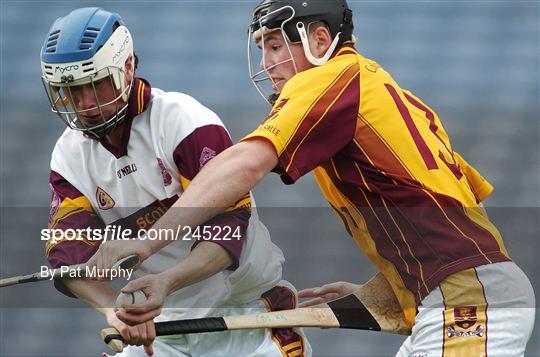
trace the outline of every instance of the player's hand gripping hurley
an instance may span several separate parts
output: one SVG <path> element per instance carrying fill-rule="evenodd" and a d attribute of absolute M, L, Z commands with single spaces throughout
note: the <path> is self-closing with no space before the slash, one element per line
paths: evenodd
<path fill-rule="evenodd" d="M 156 335 L 159 336 L 232 330 L 260 328 L 288 328 L 301 327 L 342 328 L 380 331 L 406 335 L 410 334 L 410 328 L 406 321 L 401 308 L 386 279 L 379 273 L 355 292 L 339 299 L 311 307 L 294 309 L 247 315 L 202 318 L 198 319 L 180 320 L 155 323 Z M 124 346 L 120 333 L 113 328 L 102 329 L 101 335 L 104 341 L 116 352 L 121 352 Z"/>

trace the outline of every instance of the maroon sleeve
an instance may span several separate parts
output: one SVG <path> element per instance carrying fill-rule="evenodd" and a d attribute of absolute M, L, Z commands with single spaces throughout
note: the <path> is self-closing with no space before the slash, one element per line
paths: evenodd
<path fill-rule="evenodd" d="M 352 141 L 355 132 L 360 102 L 360 83 L 358 71 L 358 66 L 352 66 L 349 70 L 345 71 L 323 94 L 319 96 L 305 114 L 302 121 L 297 127 L 295 133 L 290 139 L 278 159 L 278 165 L 273 171 L 280 174 L 282 181 L 286 184 L 292 184 L 304 175 L 325 162 L 336 154 Z"/>
<path fill-rule="evenodd" d="M 223 247 L 229 254 L 233 261 L 233 263 L 227 268 L 230 270 L 235 270 L 239 265 L 239 260 L 242 250 L 243 242 L 249 222 L 250 214 L 250 210 L 243 208 L 238 208 L 231 211 L 223 213 L 206 222 L 203 226 L 209 226 L 213 228 L 212 231 L 220 233 L 216 234 L 213 234 L 210 241 Z M 234 236 L 234 232 L 237 228 L 239 226 L 240 234 L 239 238 Z M 199 240 L 194 243 L 192 250 L 203 241 Z M 214 227 L 218 227 L 221 229 L 214 229 Z"/>
<path fill-rule="evenodd" d="M 57 172 L 51 171 L 49 179 L 49 185 L 52 191 L 51 204 L 51 208 L 49 218 L 49 229 L 65 230 L 69 228 L 74 229 L 103 229 L 105 225 L 91 208 L 90 203 L 86 197 Z M 63 240 L 56 242 L 48 241 L 45 249 L 47 258 L 52 268 L 57 268 L 61 266 L 77 264 L 86 262 L 95 252 L 98 249 L 100 241 L 94 241 L 93 240 Z M 55 287 L 61 292 L 69 296 L 74 297 L 64 285 L 59 281 L 55 279 Z"/>
<path fill-rule="evenodd" d="M 196 129 L 178 144 L 173 153 L 173 158 L 176 165 L 183 180 L 191 181 L 205 164 L 214 157 L 232 145 L 232 141 L 228 133 L 223 126 L 217 125 L 205 125 Z M 241 236 L 240 239 L 223 240 L 218 234 L 211 237 L 215 239 L 209 240 L 223 247 L 231 256 L 233 263 L 228 269 L 236 269 L 242 250 L 243 242 L 249 222 L 250 214 L 250 204 L 249 193 L 248 193 L 227 211 L 215 217 L 202 225 L 200 227 L 209 226 L 223 228 L 212 230 L 215 232 L 219 231 L 223 234 L 230 229 L 234 231 L 239 227 Z M 196 242 L 191 249 L 193 249 L 199 242 Z M 183 187 L 184 191 L 188 187 Z"/>
<path fill-rule="evenodd" d="M 217 125 L 206 125 L 197 128 L 180 142 L 175 149 L 173 153 L 173 158 L 181 176 L 191 181 L 205 164 L 212 158 L 232 145 L 232 141 L 228 133 L 223 126 Z"/>

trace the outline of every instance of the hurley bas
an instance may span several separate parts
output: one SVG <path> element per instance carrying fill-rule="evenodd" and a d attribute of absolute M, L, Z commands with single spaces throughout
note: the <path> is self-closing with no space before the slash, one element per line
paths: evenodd
<path fill-rule="evenodd" d="M 41 266 L 41 270 L 40 273 L 42 278 L 47 277 L 51 280 L 58 278 L 107 278 L 111 279 L 122 278 L 130 279 L 134 269 L 125 269 L 120 267 L 104 269 L 99 269 L 95 266 L 91 267 L 80 265 L 78 266 L 62 266 L 59 268 L 51 269 L 47 266 Z"/>

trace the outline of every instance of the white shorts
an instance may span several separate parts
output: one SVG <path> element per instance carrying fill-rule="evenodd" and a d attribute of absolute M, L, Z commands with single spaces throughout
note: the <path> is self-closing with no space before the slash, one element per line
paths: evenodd
<path fill-rule="evenodd" d="M 154 356 L 163 357 L 169 356 L 226 357 L 236 356 L 265 357 L 279 357 L 312 356 L 311 348 L 301 329 L 252 329 L 248 330 L 242 330 L 158 337 L 153 344 Z M 248 314 L 294 308 L 297 301 L 296 292 L 290 289 L 291 285 L 283 281 L 280 284 L 262 295 L 260 299 L 244 304 L 240 307 L 228 308 L 220 308 L 218 316 Z M 127 346 L 123 352 L 115 355 L 117 357 L 147 357 L 142 346 Z"/>
<path fill-rule="evenodd" d="M 442 281 L 420 304 L 411 336 L 402 345 L 396 357 L 474 357 L 484 356 L 495 357 L 524 356 L 526 345 L 533 330 L 535 314 L 535 299 L 532 287 L 528 279 L 518 266 L 512 262 L 503 262 L 481 266 L 456 273 Z"/>

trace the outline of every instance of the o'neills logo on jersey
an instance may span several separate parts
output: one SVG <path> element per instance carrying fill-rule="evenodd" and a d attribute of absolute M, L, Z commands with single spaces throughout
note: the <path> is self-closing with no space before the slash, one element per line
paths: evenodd
<path fill-rule="evenodd" d="M 109 194 L 105 192 L 102 188 L 98 187 L 96 193 L 96 199 L 100 209 L 106 210 L 111 208 L 115 206 L 115 202 Z"/>
<path fill-rule="evenodd" d="M 135 163 L 134 163 L 126 166 L 117 171 L 117 177 L 120 179 L 132 173 L 137 171 L 137 168 Z"/>

